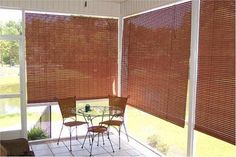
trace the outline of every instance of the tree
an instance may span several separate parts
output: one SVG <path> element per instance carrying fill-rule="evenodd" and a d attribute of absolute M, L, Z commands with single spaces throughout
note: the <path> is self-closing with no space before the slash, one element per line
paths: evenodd
<path fill-rule="evenodd" d="M 19 64 L 19 45 L 18 41 L 8 41 L 0 40 L 0 54 L 1 64 L 7 64 L 11 66 L 16 65 L 14 64 Z M 22 33 L 22 31 L 21 22 L 9 21 L 8 22 L 4 24 L 0 23 L 0 35 L 21 35 Z"/>
<path fill-rule="evenodd" d="M 7 64 L 11 66 L 16 65 L 14 64 L 19 64 L 19 45 L 17 41 L 0 41 L 0 50 L 1 54 L 2 64 Z"/>
<path fill-rule="evenodd" d="M 21 22 L 11 21 L 10 21 L 6 23 L 4 27 L 3 25 L 3 28 L 2 33 L 9 35 L 21 35 L 22 33 Z"/>

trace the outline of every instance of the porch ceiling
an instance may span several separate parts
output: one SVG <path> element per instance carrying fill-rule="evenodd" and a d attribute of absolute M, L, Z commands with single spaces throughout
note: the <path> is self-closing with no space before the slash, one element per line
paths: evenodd
<path fill-rule="evenodd" d="M 108 2 L 121 3 L 129 0 L 102 0 Z"/>

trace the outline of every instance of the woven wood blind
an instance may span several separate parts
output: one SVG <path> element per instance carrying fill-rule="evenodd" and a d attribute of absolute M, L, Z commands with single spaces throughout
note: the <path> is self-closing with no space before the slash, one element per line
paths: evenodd
<path fill-rule="evenodd" d="M 196 125 L 195 129 L 226 141 L 235 144 L 235 1 L 233 0 L 217 1 L 201 0 L 200 32 L 199 45 L 199 65 L 198 78 L 197 95 L 196 118 Z"/>
<path fill-rule="evenodd" d="M 75 96 L 79 99 L 103 98 L 110 94 L 111 95 L 116 95 L 117 91 L 117 41 L 118 23 L 116 19 L 93 18 L 89 17 L 79 17 L 55 15 L 38 14 L 26 13 L 26 50 L 27 72 L 27 81 L 28 101 L 29 103 L 54 101 L 54 97 L 61 98 Z"/>
<path fill-rule="evenodd" d="M 125 19 L 124 26 L 123 56 L 122 67 L 122 92 L 123 96 L 130 95 L 129 104 L 139 109 L 173 123 L 183 127 L 185 120 L 185 114 L 187 90 L 188 78 L 188 69 L 190 49 L 191 21 L 191 2 L 188 2 L 177 5 Z"/>

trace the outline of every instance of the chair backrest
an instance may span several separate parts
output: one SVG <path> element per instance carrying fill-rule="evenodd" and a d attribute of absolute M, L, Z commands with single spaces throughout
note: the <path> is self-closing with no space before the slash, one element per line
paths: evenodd
<path fill-rule="evenodd" d="M 7 152 L 5 148 L 0 144 L 0 156 L 7 156 Z"/>
<path fill-rule="evenodd" d="M 112 96 L 109 95 L 109 106 L 118 106 L 122 111 L 122 117 L 124 115 L 126 107 L 127 101 L 129 97 L 128 95 L 128 97 L 124 97 Z"/>
<path fill-rule="evenodd" d="M 76 113 L 74 113 L 73 114 L 72 109 L 75 109 L 76 107 L 76 97 L 67 97 L 69 98 L 65 98 L 59 99 L 57 98 L 58 103 L 60 108 L 61 113 L 63 118 L 75 117 L 76 115 Z"/>

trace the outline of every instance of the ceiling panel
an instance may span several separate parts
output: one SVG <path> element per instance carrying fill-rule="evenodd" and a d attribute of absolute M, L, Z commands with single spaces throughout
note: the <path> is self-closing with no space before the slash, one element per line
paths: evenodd
<path fill-rule="evenodd" d="M 102 0 L 108 2 L 121 3 L 126 1 L 128 0 Z"/>

